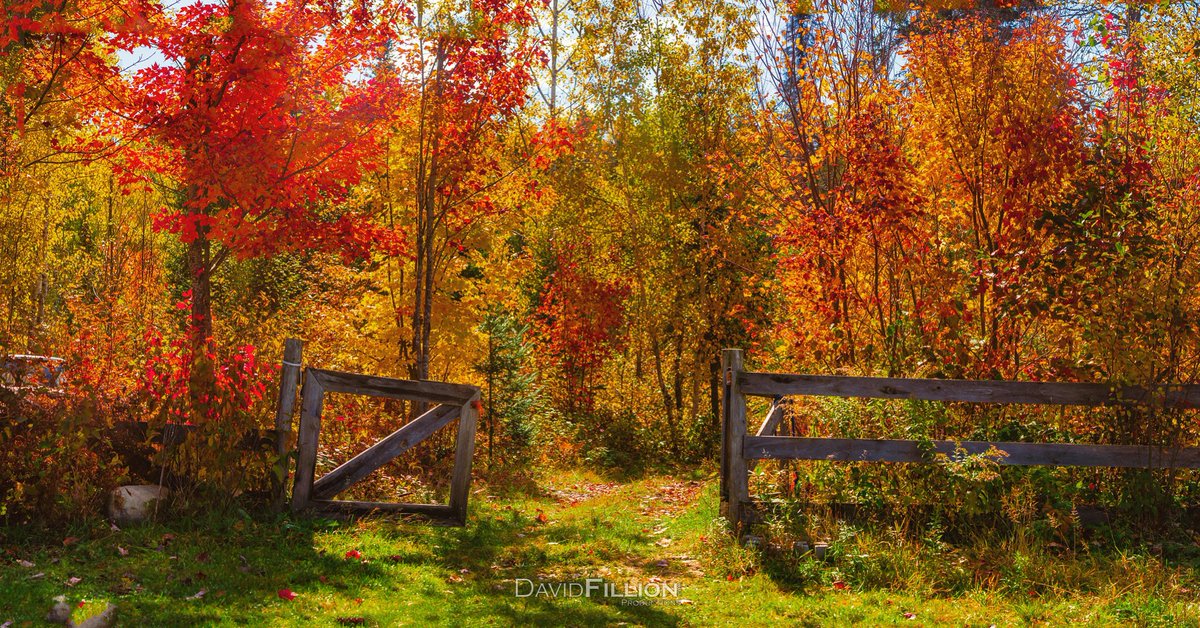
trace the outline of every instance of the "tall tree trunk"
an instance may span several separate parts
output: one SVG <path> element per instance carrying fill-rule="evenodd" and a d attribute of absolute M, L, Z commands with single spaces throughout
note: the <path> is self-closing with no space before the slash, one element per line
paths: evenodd
<path fill-rule="evenodd" d="M 189 380 L 189 392 L 194 414 L 193 420 L 203 415 L 203 410 L 211 396 L 214 380 L 214 364 L 209 354 L 213 333 L 213 324 L 211 302 L 211 244 L 207 237 L 206 229 L 201 228 L 196 238 L 189 243 L 186 262 L 192 296 L 188 332 L 188 340 L 192 358 Z"/>
<path fill-rule="evenodd" d="M 446 50 L 439 44 L 434 62 L 435 66 L 432 75 L 434 82 L 432 95 L 428 93 L 428 87 L 423 85 L 422 90 L 418 141 L 419 151 L 416 173 L 417 244 L 412 335 L 413 361 L 410 370 L 410 378 L 418 380 L 429 379 L 432 305 L 435 271 L 435 241 L 440 223 L 437 184 L 441 174 L 440 153 L 441 105 L 443 86 L 442 79 Z M 423 412 L 425 405 L 419 403 L 417 412 Z"/>

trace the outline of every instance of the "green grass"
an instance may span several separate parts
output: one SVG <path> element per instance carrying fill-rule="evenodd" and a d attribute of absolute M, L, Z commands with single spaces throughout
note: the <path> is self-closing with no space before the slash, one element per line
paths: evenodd
<path fill-rule="evenodd" d="M 101 611 L 107 601 L 118 605 L 120 625 L 337 625 L 362 620 L 362 625 L 717 625 L 735 621 L 751 625 L 901 624 L 906 625 L 1200 625 L 1196 566 L 1129 550 L 1061 556 L 1031 547 L 956 548 L 857 530 L 834 539 L 829 560 L 821 561 L 737 547 L 719 528 L 715 480 L 656 476 L 617 485 L 583 472 L 563 472 L 543 481 L 540 495 L 476 485 L 469 526 L 456 528 L 378 518 L 345 521 L 217 515 L 112 531 L 106 528 L 72 531 L 80 540 L 64 545 L 61 538 L 13 541 L 22 531 L 9 529 L 0 550 L 0 624 L 40 626 L 56 595 L 66 595 L 79 616 Z M 551 582 L 603 578 L 610 583 L 678 583 L 681 597 L 658 604 L 634 605 L 610 598 L 516 597 L 513 589 L 517 578 Z M 994 580 L 978 580 L 979 569 L 998 571 Z M 281 588 L 296 593 L 293 601 L 279 598 Z M 348 551 L 361 552 L 362 559 L 347 558 Z"/>

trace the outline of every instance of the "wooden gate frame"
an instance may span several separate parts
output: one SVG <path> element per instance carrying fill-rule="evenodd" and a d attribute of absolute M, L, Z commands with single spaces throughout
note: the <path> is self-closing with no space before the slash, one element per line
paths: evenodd
<path fill-rule="evenodd" d="M 939 456 L 987 454 L 995 449 L 1005 453 L 989 459 L 1003 465 L 1032 465 L 1139 468 L 1200 468 L 1200 446 L 1171 449 L 1154 446 L 972 441 L 932 441 L 932 456 L 913 440 L 814 438 L 774 435 L 783 414 L 782 398 L 795 395 L 964 402 L 1090 406 L 1138 405 L 1177 409 L 1200 409 L 1200 384 L 1176 384 L 1145 388 L 1104 384 L 984 380 L 949 380 L 836 376 L 752 372 L 744 371 L 742 350 L 726 348 L 722 353 L 722 398 L 721 512 L 740 535 L 751 505 L 748 471 L 757 459 L 776 459 L 931 463 Z M 752 434 L 747 433 L 746 396 L 768 397 L 775 400 L 760 427 Z"/>
<path fill-rule="evenodd" d="M 303 369 L 303 385 L 301 393 L 301 414 L 297 446 L 298 454 L 291 503 L 291 511 L 315 510 L 355 514 L 378 512 L 416 514 L 461 525 L 466 521 L 472 462 L 481 395 L 478 387 L 451 383 L 394 379 L 308 367 Z M 458 419 L 455 460 L 448 504 L 428 504 L 334 500 L 335 496 L 383 465 L 420 443 L 454 419 Z M 345 393 L 437 404 L 380 441 L 320 478 L 314 477 L 325 393 Z M 289 340 L 281 382 L 281 395 L 277 418 L 280 443 L 285 443 L 295 396 L 295 386 L 300 373 L 298 340 L 294 347 Z M 281 459 L 286 478 L 286 454 Z M 287 399 L 289 379 L 292 401 Z M 286 452 L 286 445 L 278 447 Z"/>

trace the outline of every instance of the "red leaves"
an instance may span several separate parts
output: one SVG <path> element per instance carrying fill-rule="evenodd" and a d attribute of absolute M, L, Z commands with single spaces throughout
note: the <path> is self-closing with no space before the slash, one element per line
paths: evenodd
<path fill-rule="evenodd" d="M 849 590 L 849 585 L 845 582 L 841 580 L 837 580 L 832 583 L 833 588 L 836 590 Z"/>
<path fill-rule="evenodd" d="M 356 550 L 350 550 L 345 553 L 345 559 L 353 559 L 357 560 L 362 559 L 362 555 L 360 551 Z"/>
<path fill-rule="evenodd" d="M 597 278 L 586 271 L 572 258 L 560 253 L 557 258 L 557 269 L 547 278 L 536 320 L 538 330 L 547 351 L 556 358 L 567 379 L 569 394 L 579 396 L 585 404 L 590 403 L 590 377 L 603 362 L 609 352 L 619 346 L 625 311 L 624 301 L 630 289 L 622 282 Z"/>
<path fill-rule="evenodd" d="M 288 601 L 294 600 L 298 595 L 289 589 L 285 588 L 277 591 L 277 596 L 281 599 Z"/>
<path fill-rule="evenodd" d="M 303 2 L 197 3 L 171 14 L 159 13 L 115 37 L 122 47 L 148 46 L 159 49 L 168 62 L 138 71 L 124 115 L 154 141 L 148 146 L 132 146 L 129 167 L 141 176 L 164 175 L 182 182 L 188 197 L 156 219 L 155 227 L 177 233 L 185 243 L 203 237 L 226 244 L 240 259 L 286 250 L 341 250 L 355 256 L 365 255 L 379 230 L 341 204 L 380 149 L 370 130 L 389 111 L 387 87 L 358 80 L 352 76 L 358 66 L 377 57 L 392 29 L 388 15 L 347 17 L 340 10 L 318 11 Z"/>
<path fill-rule="evenodd" d="M 211 364 L 212 390 L 193 401 L 188 394 L 193 369 L 198 368 L 197 357 L 193 353 L 187 338 L 179 337 L 166 344 L 154 328 L 148 331 L 144 340 L 147 352 L 138 387 L 147 398 L 157 399 L 167 422 L 188 423 L 195 415 L 211 421 L 249 412 L 266 394 L 267 381 L 274 373 L 271 365 L 261 363 L 257 360 L 255 347 L 248 344 L 229 352 L 218 354 L 210 341 L 203 349 L 203 361 Z"/>

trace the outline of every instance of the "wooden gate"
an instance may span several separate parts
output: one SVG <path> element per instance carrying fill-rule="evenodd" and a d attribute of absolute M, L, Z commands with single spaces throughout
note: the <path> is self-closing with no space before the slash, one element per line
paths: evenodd
<path fill-rule="evenodd" d="M 476 429 L 480 408 L 480 392 L 477 387 L 459 384 L 387 378 L 308 367 L 302 370 L 301 413 L 297 446 L 297 461 L 290 508 L 297 511 L 310 509 L 353 514 L 380 512 L 416 514 L 459 524 L 465 524 Z M 334 500 L 335 496 L 383 465 L 412 448 L 457 418 L 458 423 L 455 459 L 448 504 L 427 504 Z M 328 393 L 343 393 L 412 401 L 432 405 L 427 411 L 332 471 L 318 478 L 315 473 L 324 397 Z M 295 399 L 295 388 L 301 377 L 299 341 L 289 340 L 285 351 L 284 368 L 281 375 L 281 393 L 277 414 L 278 450 L 283 468 L 276 473 L 279 478 L 286 477 L 287 445 Z M 277 500 L 284 501 L 280 485 Z"/>
<path fill-rule="evenodd" d="M 983 455 L 1002 465 L 1029 465 L 1147 468 L 1200 468 L 1200 447 L 1169 449 L 1154 446 L 970 441 L 931 441 L 933 452 L 928 452 L 916 441 L 904 440 L 785 437 L 774 435 L 784 412 L 780 402 L 787 396 L 796 395 L 991 403 L 1090 406 L 1137 405 L 1178 409 L 1200 409 L 1200 384 L 1163 385 L 1150 389 L 1094 383 L 1065 383 L 985 380 L 981 381 L 831 376 L 754 372 L 744 371 L 742 350 L 727 349 L 722 353 L 723 399 L 721 486 L 721 511 L 739 534 L 751 503 L 748 478 L 749 466 L 759 459 L 777 459 L 930 463 L 940 456 Z M 747 395 L 775 399 L 762 424 L 751 435 L 747 427 Z"/>

